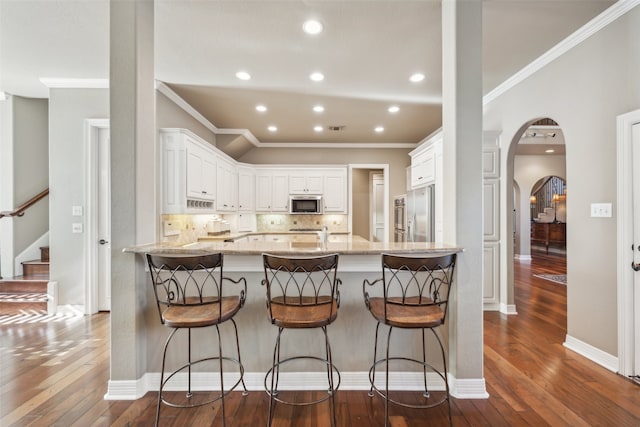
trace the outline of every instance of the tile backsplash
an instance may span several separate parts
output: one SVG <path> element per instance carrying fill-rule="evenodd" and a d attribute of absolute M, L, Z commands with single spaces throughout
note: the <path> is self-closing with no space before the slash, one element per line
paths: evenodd
<path fill-rule="evenodd" d="M 207 236 L 207 226 L 209 221 L 216 220 L 226 221 L 232 234 L 239 232 L 239 215 L 235 214 L 217 215 L 179 215 L 161 215 L 160 228 L 160 242 L 168 242 L 185 244 L 197 241 L 198 237 Z M 294 228 L 302 228 L 307 229 L 320 228 L 325 224 L 330 232 L 348 232 L 348 215 L 300 215 L 278 214 L 258 214 L 249 216 L 249 223 L 253 224 L 250 231 L 263 232 L 287 232 Z M 242 215 L 247 219 L 246 213 Z"/>

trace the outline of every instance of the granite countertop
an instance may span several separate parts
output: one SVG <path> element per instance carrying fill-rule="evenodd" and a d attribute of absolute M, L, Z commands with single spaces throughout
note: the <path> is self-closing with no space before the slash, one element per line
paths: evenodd
<path fill-rule="evenodd" d="M 333 253 L 348 255 L 372 255 L 386 253 L 408 254 L 413 253 L 443 253 L 462 252 L 462 248 L 445 244 L 430 242 L 415 243 L 403 242 L 371 242 L 357 236 L 350 236 L 350 238 L 339 241 L 330 241 L 325 244 L 313 241 L 292 241 L 288 242 L 258 241 L 229 242 L 219 241 L 203 241 L 186 244 L 158 243 L 125 248 L 123 252 L 136 253 L 152 253 L 157 252 L 181 254 L 192 254 L 218 252 L 230 255 L 260 255 L 264 253 L 287 256 L 314 255 Z"/>
<path fill-rule="evenodd" d="M 219 241 L 239 239 L 244 237 L 262 235 L 317 235 L 320 230 L 300 229 L 298 230 L 268 232 L 233 232 L 217 234 L 213 234 L 198 237 L 198 242 L 209 241 Z M 345 236 L 349 234 L 349 232 L 329 232 L 330 235 L 340 235 Z"/>

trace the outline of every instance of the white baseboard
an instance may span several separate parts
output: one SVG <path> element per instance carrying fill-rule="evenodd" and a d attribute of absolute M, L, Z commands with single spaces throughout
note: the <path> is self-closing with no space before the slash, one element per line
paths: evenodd
<path fill-rule="evenodd" d="M 57 310 L 58 304 L 58 281 L 49 281 L 47 285 L 47 312 L 49 315 L 53 315 L 57 313 L 58 309 Z"/>
<path fill-rule="evenodd" d="M 450 375 L 449 374 L 450 392 L 453 397 L 461 399 L 488 399 L 489 395 L 486 390 L 486 384 L 484 378 L 474 379 L 457 379 Z"/>
<path fill-rule="evenodd" d="M 522 262 L 531 262 L 532 260 L 532 259 L 531 255 L 525 255 L 515 254 L 514 257 L 515 260 Z"/>
<path fill-rule="evenodd" d="M 613 372 L 618 372 L 619 366 L 618 358 L 586 343 L 567 334 L 563 345 L 567 348 L 579 354 L 596 363 Z"/>
<path fill-rule="evenodd" d="M 504 314 L 511 315 L 517 315 L 517 312 L 515 304 L 505 304 L 501 303 L 500 306 L 500 312 Z"/>
<path fill-rule="evenodd" d="M 147 373 L 137 380 L 115 381 L 111 379 L 108 383 L 108 390 L 104 397 L 105 400 L 135 400 L 141 398 L 149 391 L 158 391 L 160 381 L 160 373 Z M 280 374 L 280 381 L 279 390 L 323 390 L 327 388 L 327 372 L 289 372 Z M 423 386 L 422 372 L 391 372 L 389 376 L 389 386 L 390 390 L 411 391 L 420 391 Z M 483 378 L 479 380 L 458 380 L 451 386 L 452 396 L 454 387 L 463 398 L 488 398 Z M 342 372 L 339 390 L 368 390 L 370 386 L 368 372 Z M 192 373 L 192 390 L 196 391 L 215 390 L 220 390 L 220 382 L 218 373 L 204 372 Z M 265 391 L 264 383 L 265 373 L 245 373 L 244 378 L 247 389 L 251 391 Z M 171 382 L 166 389 L 172 391 L 187 389 L 187 373 L 181 373 L 174 376 Z M 444 383 L 436 373 L 427 373 L 427 385 L 430 390 L 439 391 L 445 390 Z M 237 373 L 224 374 L 225 389 L 229 385 L 233 385 L 238 379 Z M 383 371 L 379 371 L 375 382 L 379 388 L 383 388 L 384 375 Z"/>

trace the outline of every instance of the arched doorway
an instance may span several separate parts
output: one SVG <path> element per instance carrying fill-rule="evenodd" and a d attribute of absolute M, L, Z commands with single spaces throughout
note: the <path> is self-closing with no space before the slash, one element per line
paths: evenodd
<path fill-rule="evenodd" d="M 509 161 L 513 171 L 513 221 L 510 229 L 514 237 L 512 268 L 522 267 L 522 263 L 528 263 L 533 276 L 566 282 L 566 201 L 567 193 L 566 170 L 566 155 L 564 135 L 560 126 L 551 118 L 542 118 L 525 123 L 514 137 L 510 151 Z M 509 283 L 509 291 L 515 300 L 514 282 L 512 278 Z M 545 264 L 549 271 L 539 272 L 540 268 L 545 269 Z M 565 285 L 556 282 L 560 287 Z"/>

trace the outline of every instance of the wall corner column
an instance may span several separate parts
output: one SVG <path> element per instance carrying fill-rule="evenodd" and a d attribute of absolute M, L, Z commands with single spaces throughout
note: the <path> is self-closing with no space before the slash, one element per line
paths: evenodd
<path fill-rule="evenodd" d="M 459 254 L 452 300 L 452 307 L 449 326 L 449 364 L 451 393 L 458 398 L 488 398 L 483 373 L 483 225 L 482 120 L 482 2 L 478 0 L 442 0 L 443 121 L 444 203 L 444 240 L 464 248 L 464 253 Z"/>
<path fill-rule="evenodd" d="M 111 285 L 111 346 L 109 390 L 105 398 L 137 398 L 136 385 L 147 370 L 147 361 L 144 312 L 146 301 L 146 290 L 141 259 L 122 252 L 123 248 L 155 241 L 155 100 L 154 77 L 154 0 L 130 1 L 110 0 L 110 98 L 111 142 L 111 239 L 112 246 Z M 124 388 L 134 391 L 127 393 L 112 392 Z"/>

